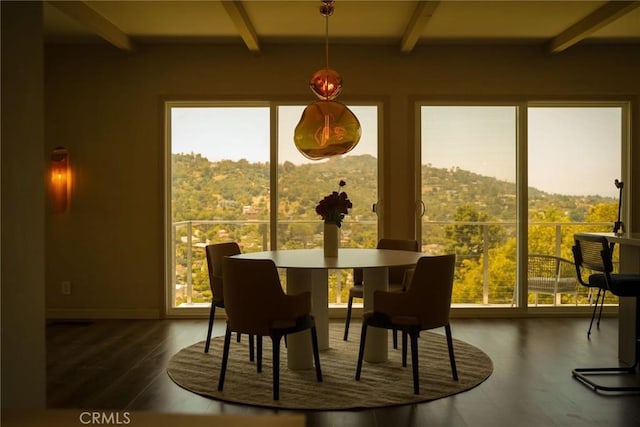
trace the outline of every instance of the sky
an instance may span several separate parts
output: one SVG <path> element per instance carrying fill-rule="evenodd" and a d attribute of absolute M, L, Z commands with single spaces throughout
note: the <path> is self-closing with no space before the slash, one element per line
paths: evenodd
<path fill-rule="evenodd" d="M 615 179 L 622 180 L 621 171 L 622 110 L 618 108 L 539 108 L 529 108 L 528 116 L 529 128 L 529 185 L 541 189 L 549 188 L 560 194 L 584 194 L 586 188 L 589 194 L 596 194 L 618 198 L 619 190 L 614 186 Z"/>
<path fill-rule="evenodd" d="M 528 186 L 552 193 L 571 195 L 599 195 L 617 197 L 618 191 L 614 184 L 614 179 L 621 179 L 621 148 L 622 110 L 618 107 L 528 107 Z M 510 106 L 454 107 L 421 107 L 422 163 L 445 168 L 456 167 L 515 183 L 516 171 L 516 107 Z"/>
<path fill-rule="evenodd" d="M 618 190 L 614 184 L 614 179 L 620 179 L 622 111 L 620 107 L 529 107 L 528 112 L 528 142 L 529 186 L 551 193 L 574 195 L 597 195 L 618 197 Z M 469 107 L 449 106 L 422 106 L 421 111 L 421 162 L 440 168 L 456 167 L 510 182 L 516 182 L 516 108 L 512 106 Z M 171 143 L 173 153 L 200 153 L 211 161 L 245 159 L 251 162 L 269 162 L 269 107 L 220 108 L 190 107 L 172 109 Z M 311 162 L 298 152 L 293 142 L 293 132 L 305 106 L 278 107 L 278 164 L 288 161 L 298 164 Z M 377 108 L 372 106 L 349 106 L 361 123 L 362 139 L 349 155 L 370 154 L 377 158 Z"/>
<path fill-rule="evenodd" d="M 172 153 L 200 153 L 211 161 L 245 159 L 251 162 L 269 162 L 269 107 L 246 108 L 172 108 Z M 299 153 L 293 141 L 294 130 L 306 106 L 282 106 L 278 108 L 279 119 L 278 134 L 278 163 L 290 162 L 297 164 L 313 162 Z M 377 108 L 370 106 L 349 106 L 360 122 L 362 130 L 361 140 L 349 154 L 353 155 L 370 154 L 377 158 Z"/>

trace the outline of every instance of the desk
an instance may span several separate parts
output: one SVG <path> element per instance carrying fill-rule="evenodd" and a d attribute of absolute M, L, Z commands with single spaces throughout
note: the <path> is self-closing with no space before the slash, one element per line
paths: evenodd
<path fill-rule="evenodd" d="M 338 257 L 324 257 L 323 249 L 300 249 L 247 253 L 233 256 L 245 259 L 272 259 L 278 268 L 286 268 L 287 286 L 287 293 L 293 294 L 310 291 L 312 300 L 311 309 L 316 321 L 319 349 L 324 350 L 329 348 L 328 269 L 362 268 L 364 273 L 364 311 L 373 309 L 373 291 L 388 289 L 388 267 L 413 267 L 424 254 L 419 252 L 378 249 L 339 249 Z M 288 337 L 288 368 L 293 369 L 307 369 L 313 366 L 309 332 L 305 331 Z M 380 329 L 372 328 L 367 335 L 364 359 L 369 362 L 382 362 L 387 360 L 387 351 L 388 331 Z"/>
<path fill-rule="evenodd" d="M 619 324 L 619 360 L 625 364 L 632 365 L 635 360 L 635 311 L 636 297 L 619 297 L 619 314 L 618 318 Z M 620 247 L 620 273 L 640 273 L 640 233 L 627 233 L 622 236 L 617 236 L 613 233 L 587 233 L 606 237 L 609 242 L 618 244 Z"/>

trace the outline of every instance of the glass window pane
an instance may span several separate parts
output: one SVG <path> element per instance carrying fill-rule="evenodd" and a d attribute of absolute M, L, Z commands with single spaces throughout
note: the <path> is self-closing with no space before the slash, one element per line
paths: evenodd
<path fill-rule="evenodd" d="M 513 106 L 421 106 L 421 192 L 425 210 L 421 225 L 423 250 L 428 253 L 457 253 L 457 265 L 452 301 L 454 305 L 480 305 L 512 304 L 516 267 L 516 154 L 516 128 L 517 108 Z"/>
<path fill-rule="evenodd" d="M 339 191 L 339 181 L 344 180 L 347 184 L 343 188 L 354 206 L 343 222 L 340 231 L 340 247 L 375 247 L 377 242 L 377 216 L 372 210 L 373 204 L 377 202 L 378 162 L 377 156 L 378 138 L 378 108 L 374 106 L 349 106 L 360 122 L 362 130 L 361 140 L 353 150 L 344 155 L 318 161 L 309 160 L 299 153 L 294 143 L 294 130 L 305 107 L 300 105 L 278 106 L 278 220 L 277 249 L 312 248 L 322 248 L 323 226 L 321 217 L 315 211 L 316 206 L 321 199 L 333 191 Z M 341 271 L 331 275 L 329 303 L 341 303 L 347 301 L 348 289 L 352 282 L 351 271 Z"/>
<path fill-rule="evenodd" d="M 171 188 L 171 209 L 173 269 L 172 307 L 184 308 L 210 305 L 211 295 L 204 249 L 207 244 L 228 241 L 238 241 L 243 252 L 266 250 L 269 238 L 270 178 L 269 107 L 206 106 L 202 107 L 172 107 L 170 116 Z"/>
<path fill-rule="evenodd" d="M 573 233 L 588 231 L 611 231 L 618 212 L 618 190 L 613 182 L 621 177 L 622 108 L 618 107 L 555 107 L 529 107 L 528 112 L 528 180 L 529 184 L 528 207 L 529 216 L 528 251 L 530 255 L 541 254 L 564 258 L 559 274 L 562 280 L 542 280 L 544 267 L 537 268 L 540 257 L 529 257 L 529 286 L 528 305 L 590 304 L 592 298 L 587 289 L 579 286 L 575 278 L 575 269 L 571 269 L 572 257 Z M 606 303 L 616 303 L 615 296 L 609 296 Z"/>

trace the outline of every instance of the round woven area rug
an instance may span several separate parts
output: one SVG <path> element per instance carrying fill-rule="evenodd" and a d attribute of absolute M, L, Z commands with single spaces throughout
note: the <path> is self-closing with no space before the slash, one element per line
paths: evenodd
<path fill-rule="evenodd" d="M 332 324 L 330 328 L 330 348 L 319 353 L 324 382 L 317 382 L 314 369 L 294 371 L 287 368 L 286 348 L 282 344 L 280 372 L 280 401 L 274 401 L 272 394 L 272 347 L 269 337 L 263 338 L 263 373 L 257 373 L 255 363 L 249 361 L 248 337 L 243 335 L 241 342 L 237 342 L 233 334 L 223 392 L 218 392 L 217 388 L 223 349 L 223 337 L 213 338 L 208 355 L 204 353 L 204 340 L 181 350 L 170 359 L 166 372 L 176 384 L 190 391 L 206 397 L 227 402 L 282 409 L 313 410 L 340 410 L 369 408 L 409 404 L 434 400 L 469 390 L 481 383 L 491 375 L 493 368 L 492 361 L 483 351 L 463 341 L 454 338 L 454 349 L 459 381 L 453 381 L 444 333 L 422 332 L 419 340 L 420 395 L 413 394 L 412 372 L 409 353 L 407 367 L 403 368 L 401 362 L 401 349 L 392 350 L 391 339 L 389 345 L 389 361 L 382 363 L 370 363 L 364 362 L 360 381 L 355 380 L 360 327 L 357 323 L 350 328 L 349 342 L 342 341 L 343 324 Z"/>

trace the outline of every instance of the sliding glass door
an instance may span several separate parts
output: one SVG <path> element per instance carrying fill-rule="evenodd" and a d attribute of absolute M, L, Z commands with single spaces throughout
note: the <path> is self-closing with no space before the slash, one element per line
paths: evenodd
<path fill-rule="evenodd" d="M 542 307 L 579 306 L 591 304 L 591 295 L 577 284 L 571 251 L 573 233 L 585 231 L 611 231 L 617 218 L 619 190 L 614 180 L 624 181 L 625 169 L 627 104 L 621 103 L 586 102 L 578 103 L 550 103 L 534 102 L 509 105 L 419 105 L 420 131 L 418 178 L 418 201 L 422 215 L 417 223 L 424 251 L 430 253 L 455 252 L 458 256 L 452 304 L 459 307 L 516 307 L 524 305 Z M 550 290 L 538 288 L 534 265 L 540 259 L 554 257 L 555 278 Z M 615 298 L 609 297 L 606 303 L 616 303 Z"/>
<path fill-rule="evenodd" d="M 167 246 L 167 291 L 170 313 L 177 313 L 182 309 L 209 307 L 211 294 L 204 248 L 208 244 L 233 240 L 238 242 L 244 252 L 268 250 L 270 211 L 270 110 L 268 105 L 195 103 L 172 103 L 167 106 L 168 133 L 167 190 L 168 215 Z"/>
<path fill-rule="evenodd" d="M 457 253 L 456 275 L 452 299 L 454 305 L 482 305 L 511 304 L 516 272 L 516 175 L 517 107 L 496 105 L 454 106 L 423 105 L 420 110 L 421 137 L 420 192 L 423 214 L 420 222 L 422 249 L 429 253 Z"/>
<path fill-rule="evenodd" d="M 378 221 L 371 208 L 378 199 L 378 105 L 349 106 L 363 125 L 361 142 L 346 155 L 321 161 L 309 161 L 298 152 L 293 143 L 293 131 L 305 106 L 268 103 L 201 102 L 189 101 L 166 103 L 167 143 L 166 181 L 167 221 L 166 265 L 167 311 L 170 315 L 207 314 L 211 298 L 204 248 L 208 244 L 229 241 L 237 241 L 244 253 L 274 249 L 317 248 L 322 247 L 322 219 L 314 212 L 317 202 L 332 191 L 337 191 L 340 180 L 347 182 L 344 188 L 354 205 L 341 230 L 341 246 L 346 247 L 374 247 L 377 241 Z M 329 301 L 333 304 L 345 303 L 352 280 L 350 271 L 335 271 L 330 277 Z"/>
<path fill-rule="evenodd" d="M 320 199 L 334 191 L 339 191 L 339 182 L 343 181 L 347 184 L 342 188 L 348 195 L 353 205 L 340 230 L 340 247 L 375 247 L 378 239 L 378 224 L 377 217 L 372 208 L 378 199 L 378 107 L 369 105 L 350 105 L 349 107 L 361 122 L 362 136 L 357 146 L 347 154 L 320 161 L 311 161 L 298 152 L 293 143 L 293 131 L 305 107 L 301 105 L 278 106 L 278 174 L 277 185 L 278 201 L 277 224 L 277 244 L 279 249 L 316 248 L 322 246 L 322 223 L 314 210 Z M 347 302 L 349 288 L 353 283 L 352 271 L 346 270 L 330 271 L 329 282 L 329 303 L 339 305 Z"/>
<path fill-rule="evenodd" d="M 600 231 L 612 231 L 612 225 L 617 220 L 619 191 L 615 184 L 615 180 L 622 180 L 623 105 L 585 103 L 581 104 L 548 104 L 530 105 L 528 109 L 528 235 L 529 271 L 531 276 L 544 274 L 544 267 L 537 267 L 542 259 L 548 259 L 548 255 L 560 258 L 558 274 L 562 279 L 548 281 L 549 287 L 532 280 L 527 299 L 528 304 L 535 306 L 588 305 L 592 300 L 592 295 L 575 281 L 575 271 L 571 265 L 572 257 L 573 234 L 577 232 Z M 609 296 L 606 303 L 617 303 L 615 296 Z"/>

